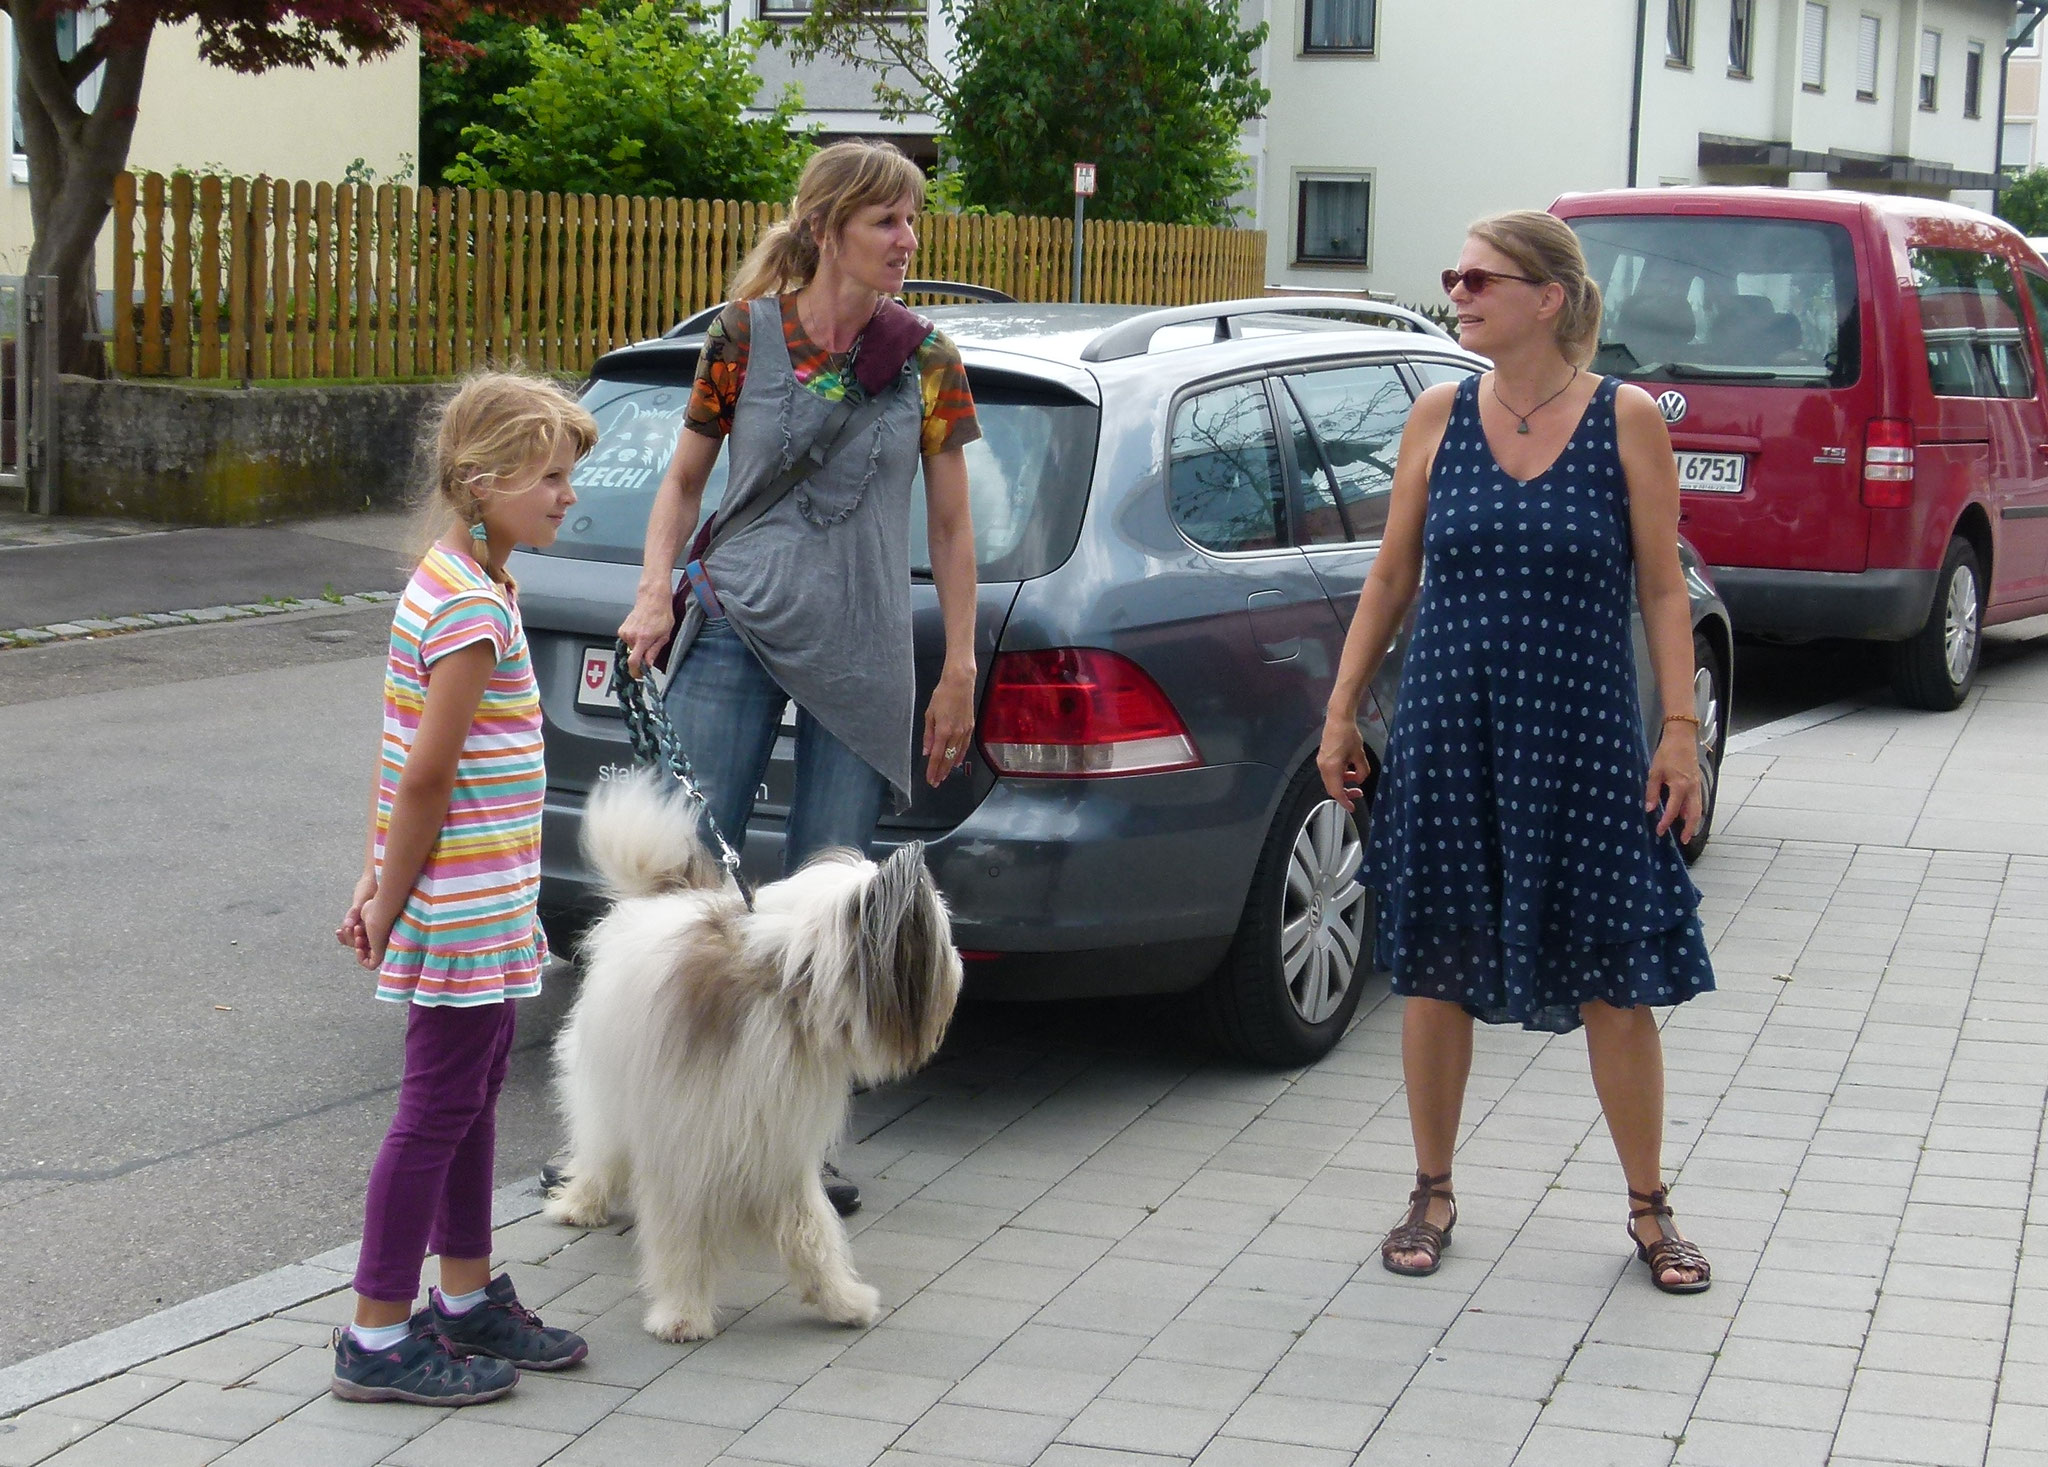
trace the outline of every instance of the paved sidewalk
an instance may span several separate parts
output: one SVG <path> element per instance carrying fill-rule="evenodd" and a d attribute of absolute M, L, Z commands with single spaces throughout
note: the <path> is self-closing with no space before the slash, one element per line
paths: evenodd
<path fill-rule="evenodd" d="M 159 1357 L 0 1422 L 0 1464 L 606 1464 L 942 1467 L 942 1463 L 1285 1467 L 1398 1464 L 1740 1467 L 1883 1463 L 2048 1467 L 2048 1179 L 2037 1166 L 2048 1081 L 2048 739 L 2048 639 L 2006 646 L 1965 711 L 1940 717 L 1878 706 L 1747 740 L 1729 759 L 1723 832 L 1698 870 L 1723 990 L 1668 1020 L 1669 1158 L 1681 1219 L 1715 1261 L 1716 1287 L 1693 1299 L 1660 1296 L 1625 1251 L 1623 1190 L 1576 1040 L 1481 1030 L 1458 1167 L 1463 1217 L 1442 1271 L 1430 1280 L 1394 1279 L 1374 1257 L 1411 1181 L 1394 1004 L 1377 985 L 1353 1034 L 1320 1066 L 1286 1076 L 1101 1053 L 1050 1066 L 1022 1049 L 946 1058 L 912 1082 L 864 1099 L 847 1169 L 869 1181 L 853 1252 L 893 1309 L 866 1333 L 822 1325 L 768 1272 L 739 1281 L 721 1337 L 686 1349 L 641 1333 L 629 1231 L 567 1231 L 528 1216 L 497 1235 L 527 1301 L 591 1336 L 591 1360 L 565 1377 L 528 1377 L 506 1401 L 456 1412 L 345 1404 L 324 1396 L 330 1330 L 349 1308 L 338 1290 Z M 345 1270 L 347 1250 L 312 1265 Z"/>

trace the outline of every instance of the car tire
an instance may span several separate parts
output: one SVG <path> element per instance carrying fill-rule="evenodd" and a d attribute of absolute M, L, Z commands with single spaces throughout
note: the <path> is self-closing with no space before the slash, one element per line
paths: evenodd
<path fill-rule="evenodd" d="M 1694 679 L 1694 715 L 1701 721 L 1696 729 L 1702 803 L 1701 816 L 1692 839 L 1681 843 L 1681 852 L 1688 866 L 1698 860 L 1708 845 L 1716 812 L 1722 755 L 1730 709 L 1728 673 L 1712 640 L 1696 628 L 1693 637 Z"/>
<path fill-rule="evenodd" d="M 1345 1032 L 1357 1008 L 1370 962 L 1373 898 L 1355 879 L 1363 849 L 1367 811 L 1347 812 L 1327 796 L 1315 766 L 1309 765 L 1293 780 L 1259 856 L 1241 920 L 1227 957 L 1201 993 L 1209 1027 L 1218 1044 L 1237 1056 L 1261 1064 L 1290 1067 L 1312 1063 L 1330 1051 Z"/>
<path fill-rule="evenodd" d="M 1974 547 L 1960 536 L 1951 539 L 1938 576 L 1933 602 L 1926 624 L 1914 635 L 1891 648 L 1893 690 L 1899 702 L 1907 707 L 1948 712 L 1961 704 L 1975 678 L 1981 657 L 1985 591 L 1982 568 Z"/>

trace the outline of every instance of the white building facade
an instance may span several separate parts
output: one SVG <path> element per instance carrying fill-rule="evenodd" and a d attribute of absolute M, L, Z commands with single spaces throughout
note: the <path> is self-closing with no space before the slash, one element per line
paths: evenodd
<path fill-rule="evenodd" d="M 1267 0 L 1269 113 L 1257 133 L 1257 223 L 1268 231 L 1268 280 L 1288 286 L 1380 291 L 1411 302 L 1438 299 L 1437 273 L 1453 261 L 1471 219 L 1509 208 L 1545 208 L 1564 191 L 1713 182 L 1906 192 L 1988 207 L 1999 143 L 2001 74 L 2015 0 Z"/>

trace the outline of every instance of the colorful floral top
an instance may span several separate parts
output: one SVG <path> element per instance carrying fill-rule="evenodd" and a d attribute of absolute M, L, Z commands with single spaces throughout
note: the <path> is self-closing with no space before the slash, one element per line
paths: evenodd
<path fill-rule="evenodd" d="M 375 858 L 380 874 L 398 781 L 418 732 L 434 665 L 450 653 L 474 643 L 489 643 L 497 662 L 465 741 L 443 827 L 392 930 L 379 977 L 377 998 L 426 1005 L 470 1006 L 538 995 L 547 947 L 537 920 L 541 819 L 545 787 L 541 713 L 536 682 L 515 601 L 472 560 L 437 545 L 428 552 L 408 584 L 394 614 L 385 686 L 382 746 L 377 795 Z"/>
<path fill-rule="evenodd" d="M 729 434 L 747 367 L 751 327 L 745 302 L 729 304 L 708 329 L 684 426 L 707 437 L 722 438 Z M 959 447 L 981 436 L 967 379 L 958 349 L 935 328 L 916 353 L 924 406 L 921 451 L 926 458 Z M 803 326 L 792 293 L 779 297 L 785 340 L 798 382 L 833 402 L 845 396 L 844 356 L 836 357 L 813 340 Z"/>

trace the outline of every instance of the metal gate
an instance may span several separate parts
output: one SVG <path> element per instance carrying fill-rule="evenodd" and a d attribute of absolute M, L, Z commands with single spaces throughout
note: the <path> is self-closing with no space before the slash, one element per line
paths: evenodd
<path fill-rule="evenodd" d="M 55 276 L 0 276 L 0 488 L 21 491 L 23 508 L 32 513 L 55 514 L 57 505 L 57 421 L 58 379 L 56 341 Z"/>

